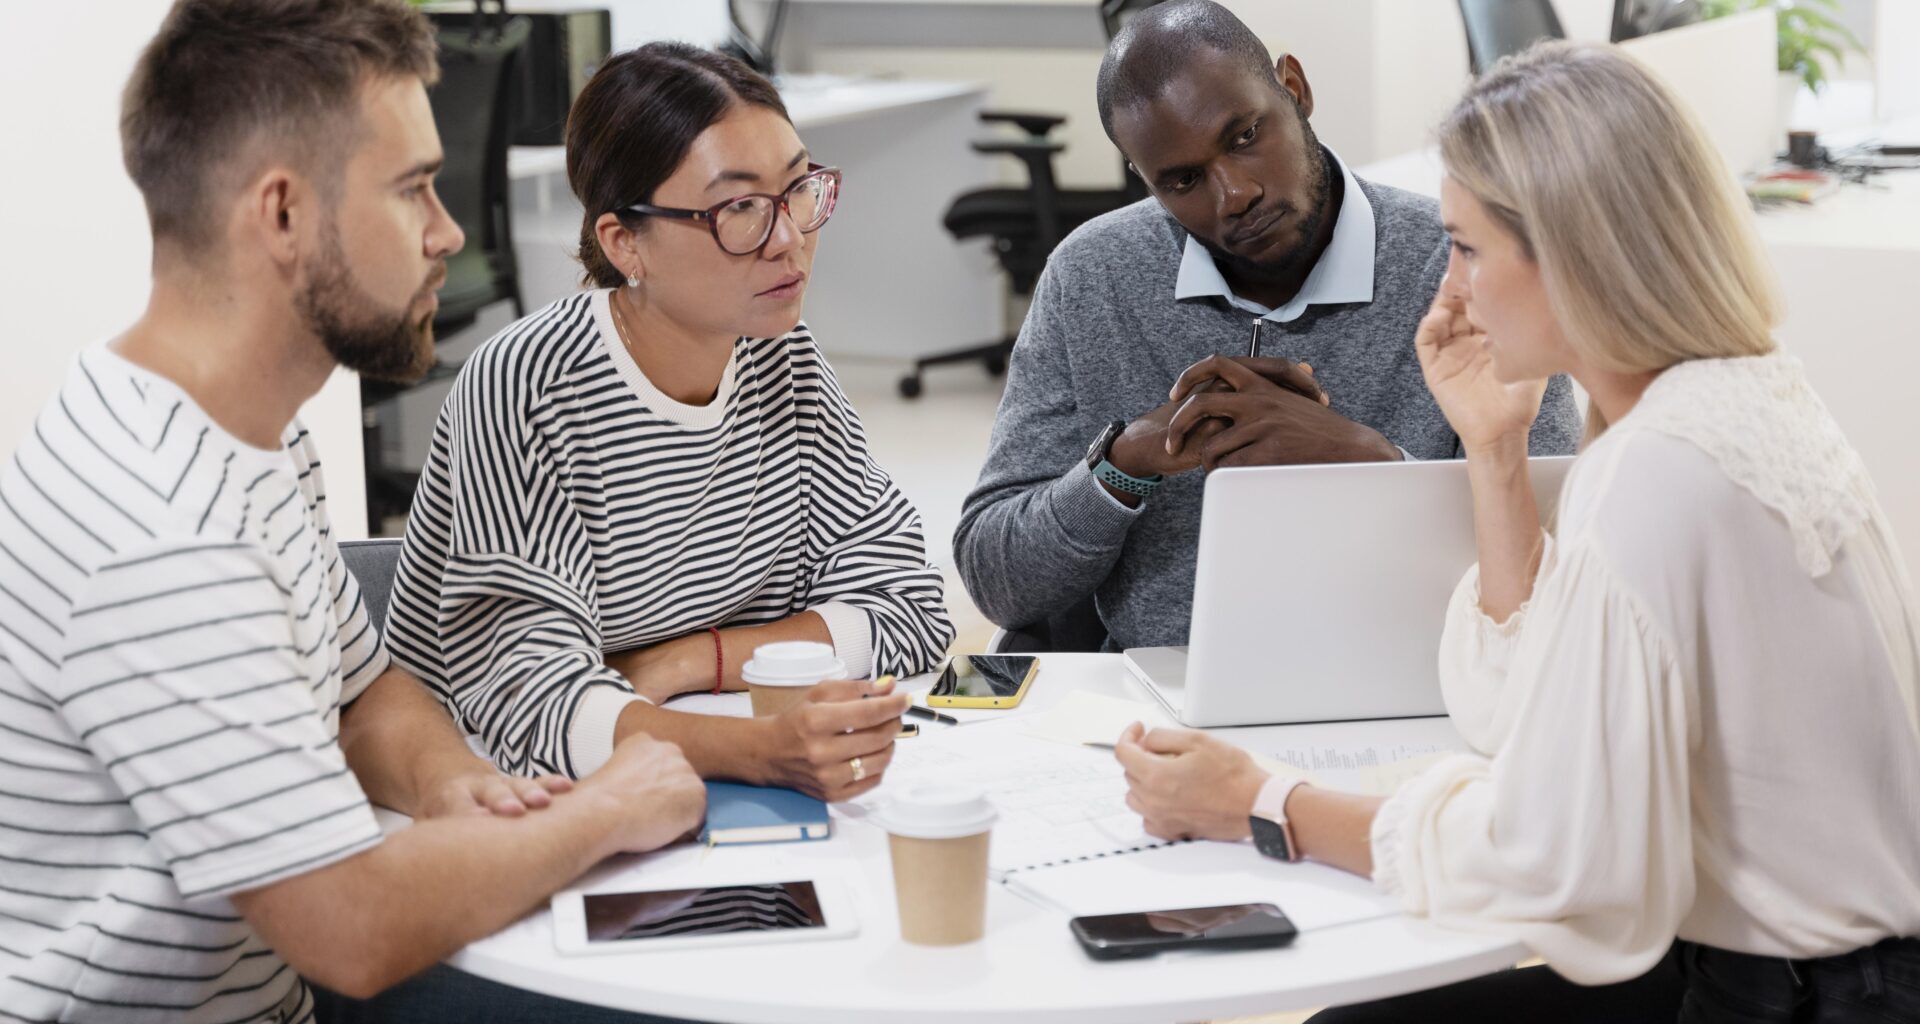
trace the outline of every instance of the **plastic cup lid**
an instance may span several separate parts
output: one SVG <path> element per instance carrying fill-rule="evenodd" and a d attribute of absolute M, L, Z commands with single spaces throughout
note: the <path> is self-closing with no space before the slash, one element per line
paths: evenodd
<path fill-rule="evenodd" d="M 962 785 L 943 783 L 926 783 L 908 787 L 893 797 L 875 817 L 878 824 L 889 833 L 907 838 L 942 839 L 975 835 L 988 830 L 997 818 L 997 811 L 980 790 Z"/>
<path fill-rule="evenodd" d="M 767 686 L 806 686 L 830 679 L 845 678 L 846 670 L 844 663 L 835 656 L 832 645 L 805 641 L 789 641 L 763 645 L 755 649 L 751 659 L 742 667 L 742 678 L 748 683 Z"/>

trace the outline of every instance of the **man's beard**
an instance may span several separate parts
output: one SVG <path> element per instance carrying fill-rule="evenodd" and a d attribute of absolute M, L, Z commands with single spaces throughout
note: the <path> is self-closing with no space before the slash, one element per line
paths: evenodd
<path fill-rule="evenodd" d="M 1311 250 L 1324 225 L 1330 198 L 1332 171 L 1331 162 L 1304 113 L 1300 112 L 1300 124 L 1305 146 L 1311 154 L 1312 177 L 1308 186 L 1308 208 L 1298 214 L 1298 246 L 1276 259 L 1269 261 L 1253 261 L 1230 252 L 1205 239 L 1200 239 L 1202 245 L 1219 263 L 1260 278 L 1274 278 L 1305 274 L 1318 257 Z"/>
<path fill-rule="evenodd" d="M 413 317 L 409 312 L 444 281 L 444 263 L 436 270 L 406 306 L 397 311 L 385 308 L 356 284 L 347 263 L 336 226 L 329 223 L 323 234 L 322 248 L 309 279 L 296 298 L 296 307 L 307 328 L 317 334 L 336 363 L 368 378 L 395 383 L 412 383 L 421 379 L 433 365 L 435 356 L 431 313 Z"/>

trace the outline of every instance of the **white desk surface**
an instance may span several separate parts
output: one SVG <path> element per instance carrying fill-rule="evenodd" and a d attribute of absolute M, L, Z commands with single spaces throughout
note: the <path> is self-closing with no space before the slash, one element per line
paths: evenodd
<path fill-rule="evenodd" d="M 878 114 L 985 93 L 985 86 L 978 83 L 951 81 L 866 79 L 820 75 L 784 76 L 778 85 L 796 130 L 800 131 L 853 121 Z M 508 152 L 508 176 L 515 179 L 565 173 L 565 151 L 563 146 L 512 146 Z"/>
<path fill-rule="evenodd" d="M 573 1000 L 662 1015 L 755 1024 L 860 1024 L 908 1020 L 923 1024 L 993 1021 L 1161 1024 L 1352 1002 L 1433 987 L 1509 967 L 1530 955 L 1523 946 L 1507 940 L 1452 931 L 1399 915 L 1304 931 L 1292 946 L 1278 950 L 1164 955 L 1155 959 L 1102 963 L 1088 959 L 1068 931 L 1066 914 L 1034 904 L 999 885 L 990 885 L 986 938 L 973 944 L 946 948 L 915 947 L 900 941 L 885 833 L 836 809 L 835 834 L 829 841 L 707 850 L 687 846 L 607 862 L 578 883 L 588 886 L 636 868 L 660 872 L 692 866 L 752 870 L 761 865 L 798 876 L 833 874 L 847 881 L 857 908 L 860 935 L 848 940 L 564 958 L 554 950 L 550 915 L 543 909 L 451 958 L 450 965 L 501 983 Z M 1241 745 L 1459 742 L 1445 718 L 1220 730 L 1222 736 Z M 1041 676 L 1021 710 L 983 713 L 999 721 L 1047 708 L 1077 688 L 1149 703 L 1153 699 L 1127 674 L 1118 655 L 1044 655 Z M 1332 872 L 1323 866 L 1273 864 L 1273 871 Z M 999 729 L 999 724 L 968 724 L 964 729 Z"/>

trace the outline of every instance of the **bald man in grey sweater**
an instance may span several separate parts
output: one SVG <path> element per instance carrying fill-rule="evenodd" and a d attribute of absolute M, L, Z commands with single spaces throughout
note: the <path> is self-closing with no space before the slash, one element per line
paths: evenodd
<path fill-rule="evenodd" d="M 1296 58 L 1274 60 L 1244 25 L 1216 4 L 1192 0 L 1153 7 L 1117 38 L 1100 70 L 1099 99 L 1103 122 L 1152 197 L 1086 223 L 1059 244 L 1040 279 L 1016 348 L 986 462 L 954 536 L 958 569 L 973 599 L 992 621 L 1012 628 L 1056 618 L 1093 594 L 1110 650 L 1187 642 L 1204 472 L 1218 466 L 1460 458 L 1459 444 L 1424 383 L 1411 340 L 1446 271 L 1449 249 L 1434 200 L 1356 179 L 1311 130 L 1312 92 Z M 1580 432 L 1569 383 L 1551 381 L 1531 438 L 1533 454 L 1571 454 Z M 1227 373 L 1178 400 L 1168 400 L 1177 380 L 1211 357 L 1231 356 L 1256 373 Z M 1261 359 L 1244 358 L 1257 319 Z"/>

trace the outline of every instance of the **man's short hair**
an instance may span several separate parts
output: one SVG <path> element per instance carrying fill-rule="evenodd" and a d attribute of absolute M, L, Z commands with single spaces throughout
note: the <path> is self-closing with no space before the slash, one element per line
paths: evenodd
<path fill-rule="evenodd" d="M 1104 131 L 1117 144 L 1113 124 L 1115 112 L 1156 98 L 1202 50 L 1225 56 L 1251 74 L 1275 80 L 1273 57 L 1257 36 L 1229 10 L 1212 0 L 1172 0 L 1144 9 L 1114 37 L 1099 68 L 1096 93 L 1099 114 Z"/>
<path fill-rule="evenodd" d="M 141 56 L 122 96 L 121 131 L 124 165 L 145 199 L 155 244 L 169 243 L 187 252 L 204 251 L 215 239 L 221 196 L 268 160 L 287 161 L 326 187 L 334 183 L 352 144 L 359 117 L 360 85 L 371 76 L 415 76 L 429 85 L 438 79 L 436 44 L 429 20 L 402 0 L 178 0 Z"/>

